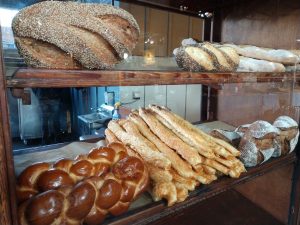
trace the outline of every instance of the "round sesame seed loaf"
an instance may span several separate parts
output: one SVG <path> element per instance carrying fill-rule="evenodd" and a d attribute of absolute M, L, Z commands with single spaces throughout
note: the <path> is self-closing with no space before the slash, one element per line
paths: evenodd
<path fill-rule="evenodd" d="M 33 67 L 41 67 L 63 69 L 77 69 L 81 68 L 98 69 L 110 69 L 126 55 L 130 55 L 137 42 L 139 34 L 139 27 L 133 16 L 124 10 L 110 5 L 102 4 L 50 1 L 44 1 L 22 9 L 13 20 L 12 26 L 15 38 L 17 48 L 27 64 Z"/>

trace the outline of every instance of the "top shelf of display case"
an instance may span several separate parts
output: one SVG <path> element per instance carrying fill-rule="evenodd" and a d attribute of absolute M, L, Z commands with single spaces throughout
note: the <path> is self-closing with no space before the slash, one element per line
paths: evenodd
<path fill-rule="evenodd" d="M 215 85 L 229 83 L 249 83 L 272 82 L 291 82 L 300 80 L 300 73 L 270 73 L 266 72 L 262 73 L 237 72 L 231 73 L 207 73 L 179 71 L 172 71 L 142 70 L 137 71 L 131 70 L 102 70 L 98 71 L 88 70 L 62 70 L 34 69 L 26 68 L 24 69 L 18 69 L 11 78 L 7 78 L 7 87 L 14 88 L 32 88 L 41 87 L 45 88 L 50 87 L 54 88 L 71 87 L 109 86 L 124 86 L 147 85 L 163 85 L 168 84 L 172 85 L 179 84 L 194 84 Z"/>

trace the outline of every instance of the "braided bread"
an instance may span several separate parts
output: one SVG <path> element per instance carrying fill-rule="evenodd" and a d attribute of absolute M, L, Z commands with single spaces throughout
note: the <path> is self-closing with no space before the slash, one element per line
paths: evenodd
<path fill-rule="evenodd" d="M 65 186 L 72 186 L 83 180 L 92 176 L 96 176 L 102 179 L 113 170 L 118 163 L 128 158 L 128 155 L 124 146 L 119 143 L 113 143 L 106 147 L 96 148 L 91 150 L 87 155 L 79 155 L 74 160 L 66 159 L 61 159 L 52 165 L 52 164 L 43 162 L 34 164 L 28 167 L 19 175 L 17 183 L 17 198 L 19 203 L 23 202 L 39 193 Z"/>
<path fill-rule="evenodd" d="M 106 215 L 110 213 L 115 216 L 119 215 L 128 210 L 131 201 L 139 194 L 145 190 L 148 179 L 147 170 L 142 161 L 136 157 L 126 156 L 115 164 L 111 172 L 102 177 L 92 177 L 80 182 L 74 186 L 69 186 L 61 187 L 55 190 L 50 190 L 37 195 L 20 205 L 18 212 L 19 225 L 46 225 L 69 224 L 78 225 L 82 224 L 93 225 L 99 224 L 104 220 Z"/>

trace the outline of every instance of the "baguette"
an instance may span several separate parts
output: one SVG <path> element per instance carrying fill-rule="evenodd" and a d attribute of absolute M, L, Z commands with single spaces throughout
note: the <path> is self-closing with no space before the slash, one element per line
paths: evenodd
<path fill-rule="evenodd" d="M 189 178 L 189 177 L 193 177 L 196 175 L 195 174 L 190 165 L 179 157 L 175 152 L 164 143 L 154 134 L 152 132 L 142 118 L 135 114 L 131 113 L 128 118 L 135 123 L 141 133 L 149 140 L 154 144 L 156 145 L 157 149 L 161 152 L 166 155 L 167 158 L 171 161 L 172 165 L 172 166 L 181 176 Z"/>
<path fill-rule="evenodd" d="M 127 145 L 130 145 L 135 151 L 139 153 L 144 160 L 148 163 L 152 164 L 164 169 L 169 169 L 171 166 L 171 162 L 163 155 L 161 153 L 154 150 L 149 147 L 146 143 L 142 141 L 137 137 L 135 137 L 125 132 L 120 125 L 116 122 L 112 120 L 108 124 L 108 129 L 109 129 L 114 133 L 117 138 Z"/>
<path fill-rule="evenodd" d="M 238 53 L 240 55 L 247 57 L 261 60 L 265 60 L 271 62 L 280 63 L 286 65 L 293 65 L 298 63 L 299 62 L 299 58 L 297 55 L 290 51 L 281 49 L 266 49 L 254 46 L 248 46 L 250 45 L 244 46 L 240 46 L 232 44 L 225 44 L 225 46 L 228 46 L 234 48 Z"/>
<path fill-rule="evenodd" d="M 139 109 L 139 114 L 147 124 L 149 126 L 153 133 L 160 137 L 161 140 L 167 145 L 174 150 L 193 166 L 197 166 L 198 165 L 202 162 L 202 158 L 197 152 L 197 150 L 191 147 L 184 142 L 180 139 L 172 132 L 166 128 L 166 127 L 159 123 L 160 122 L 156 119 L 151 111 L 143 109 Z"/>
<path fill-rule="evenodd" d="M 180 134 L 185 136 L 193 146 L 196 146 L 199 153 L 204 154 L 202 149 L 205 144 L 205 148 L 209 148 L 210 150 L 215 152 L 217 154 L 222 156 L 226 158 L 227 158 L 232 155 L 222 147 L 217 145 L 213 142 L 213 137 L 212 137 L 208 135 L 196 128 L 191 124 L 182 118 L 175 114 L 165 108 L 157 106 L 151 105 L 150 104 L 150 109 L 154 111 L 158 114 L 162 116 L 173 128 L 175 130 L 181 131 L 180 132 Z M 215 157 L 213 153 L 211 153 L 210 157 L 206 157 L 209 158 L 213 158 Z"/>

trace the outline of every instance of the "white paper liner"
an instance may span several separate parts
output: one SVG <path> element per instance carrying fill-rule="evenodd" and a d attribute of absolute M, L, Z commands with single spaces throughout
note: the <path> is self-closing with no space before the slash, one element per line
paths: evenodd
<path fill-rule="evenodd" d="M 219 133 L 228 139 L 228 140 L 233 141 L 233 140 L 241 138 L 241 137 L 237 132 L 233 131 L 224 130 L 220 129 L 215 129 L 211 132 L 215 131 L 213 132 L 217 132 Z"/>
<path fill-rule="evenodd" d="M 34 163 L 41 162 L 54 162 L 58 160 L 58 159 L 65 158 L 73 159 L 78 155 L 82 154 L 86 154 L 93 148 L 100 147 L 105 145 L 105 141 L 101 139 L 101 141 L 95 143 L 79 142 L 73 142 L 67 145 L 60 148 L 48 150 L 46 151 L 35 152 L 19 155 L 14 156 L 15 172 L 16 176 L 17 176 L 28 166 Z"/>

